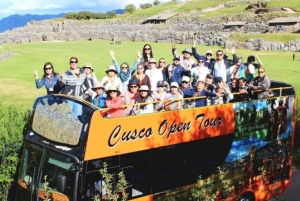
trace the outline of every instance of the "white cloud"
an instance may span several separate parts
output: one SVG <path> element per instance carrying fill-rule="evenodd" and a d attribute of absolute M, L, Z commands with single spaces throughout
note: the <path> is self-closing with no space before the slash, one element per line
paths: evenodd
<path fill-rule="evenodd" d="M 27 14 L 58 14 L 64 12 L 76 12 L 86 10 L 97 12 L 106 12 L 115 9 L 124 9 L 126 5 L 131 4 L 135 4 L 137 8 L 141 4 L 145 3 L 149 3 L 153 4 L 154 0 L 138 0 L 140 1 L 132 0 L 52 0 L 48 1 L 42 0 L 0 0 L 0 19 L 9 15 L 18 14 L 22 15 Z M 160 0 L 160 2 L 166 2 L 172 0 Z"/>

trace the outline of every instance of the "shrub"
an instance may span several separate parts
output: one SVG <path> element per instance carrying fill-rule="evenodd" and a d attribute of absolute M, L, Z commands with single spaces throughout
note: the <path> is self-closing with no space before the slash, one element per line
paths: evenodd
<path fill-rule="evenodd" d="M 10 187 L 17 169 L 17 165 L 19 160 L 18 156 L 21 144 L 23 137 L 23 132 L 29 118 L 29 111 L 20 110 L 21 106 L 22 105 L 14 103 L 8 104 L 4 104 L 0 101 L 0 131 L 1 135 L 0 138 L 0 142 L 1 152 L 3 151 L 2 148 L 5 147 L 5 160 L 1 161 L 0 170 L 0 200 L 6 200 L 8 195 L 8 190 Z M 20 143 L 16 143 L 18 140 Z"/>

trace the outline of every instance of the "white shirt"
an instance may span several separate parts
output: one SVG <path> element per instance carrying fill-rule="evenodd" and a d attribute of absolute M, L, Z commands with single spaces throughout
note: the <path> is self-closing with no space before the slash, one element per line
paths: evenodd
<path fill-rule="evenodd" d="M 157 89 L 157 82 L 159 81 L 163 81 L 163 76 L 162 71 L 157 69 L 158 68 L 153 68 L 155 69 L 147 69 L 145 73 L 145 74 L 149 76 L 151 84 L 151 91 L 156 91 Z"/>
<path fill-rule="evenodd" d="M 195 77 L 193 78 L 197 80 L 195 81 L 205 81 L 206 75 L 209 74 L 210 74 L 209 69 L 206 67 L 205 66 L 201 67 L 197 66 L 198 67 L 195 67 L 191 69 L 191 73 L 192 77 Z"/>
<path fill-rule="evenodd" d="M 114 86 L 118 88 L 120 92 L 123 92 L 123 86 L 120 78 L 116 76 L 112 79 L 111 80 L 108 76 L 104 76 L 106 77 L 103 77 L 102 82 L 104 86 L 104 89 L 107 90 L 112 86 Z"/>

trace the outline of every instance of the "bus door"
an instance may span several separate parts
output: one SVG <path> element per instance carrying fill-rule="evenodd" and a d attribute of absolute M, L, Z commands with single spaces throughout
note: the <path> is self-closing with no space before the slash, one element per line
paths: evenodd
<path fill-rule="evenodd" d="M 77 191 L 77 185 L 80 185 L 78 181 L 79 170 L 78 169 L 75 160 L 70 157 L 42 148 L 34 144 L 30 144 L 26 143 L 21 161 L 20 173 L 18 180 L 18 186 L 16 196 L 16 201 L 22 200 L 23 201 L 35 201 L 44 200 L 47 196 L 53 201 L 77 201 L 77 195 L 73 193 Z"/>

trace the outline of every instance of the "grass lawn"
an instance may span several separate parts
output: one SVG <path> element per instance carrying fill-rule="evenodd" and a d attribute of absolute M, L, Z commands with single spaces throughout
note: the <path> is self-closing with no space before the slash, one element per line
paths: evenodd
<path fill-rule="evenodd" d="M 91 62 L 99 81 L 105 75 L 105 71 L 112 62 L 108 51 L 113 49 L 116 53 L 116 58 L 119 63 L 126 61 L 132 66 L 138 50 L 142 51 L 142 48 L 145 43 L 141 42 L 133 42 L 125 41 L 120 45 L 110 45 L 110 41 L 77 41 L 75 42 L 47 42 L 33 43 L 11 44 L 4 44 L 4 49 L 11 47 L 15 56 L 7 60 L 0 62 L 0 77 L 1 75 L 0 88 L 1 94 L 0 101 L 9 101 L 14 100 L 21 101 L 26 108 L 30 108 L 34 100 L 37 96 L 45 94 L 46 88 L 36 89 L 34 80 L 33 71 L 38 69 L 39 77 L 42 77 L 44 63 L 48 61 L 52 62 L 56 72 L 61 73 L 65 71 L 69 68 L 69 57 L 76 56 L 79 60 L 79 66 L 84 66 L 86 62 Z M 298 81 L 298 77 L 300 73 L 300 53 L 295 52 L 296 56 L 295 62 L 292 59 L 293 52 L 252 51 L 248 50 L 236 49 L 237 54 L 245 59 L 249 55 L 258 54 L 264 65 L 268 76 L 272 79 L 290 83 L 294 85 L 297 90 L 300 86 Z M 150 43 L 153 49 L 155 59 L 157 60 L 162 57 L 166 59 L 167 63 L 171 63 L 172 59 L 171 48 L 172 44 Z M 197 45 L 197 49 L 198 53 L 204 53 L 209 49 L 214 52 L 219 49 L 224 49 L 221 47 L 210 47 Z M 192 45 L 185 45 L 177 44 L 179 54 L 186 47 L 192 48 Z"/>

